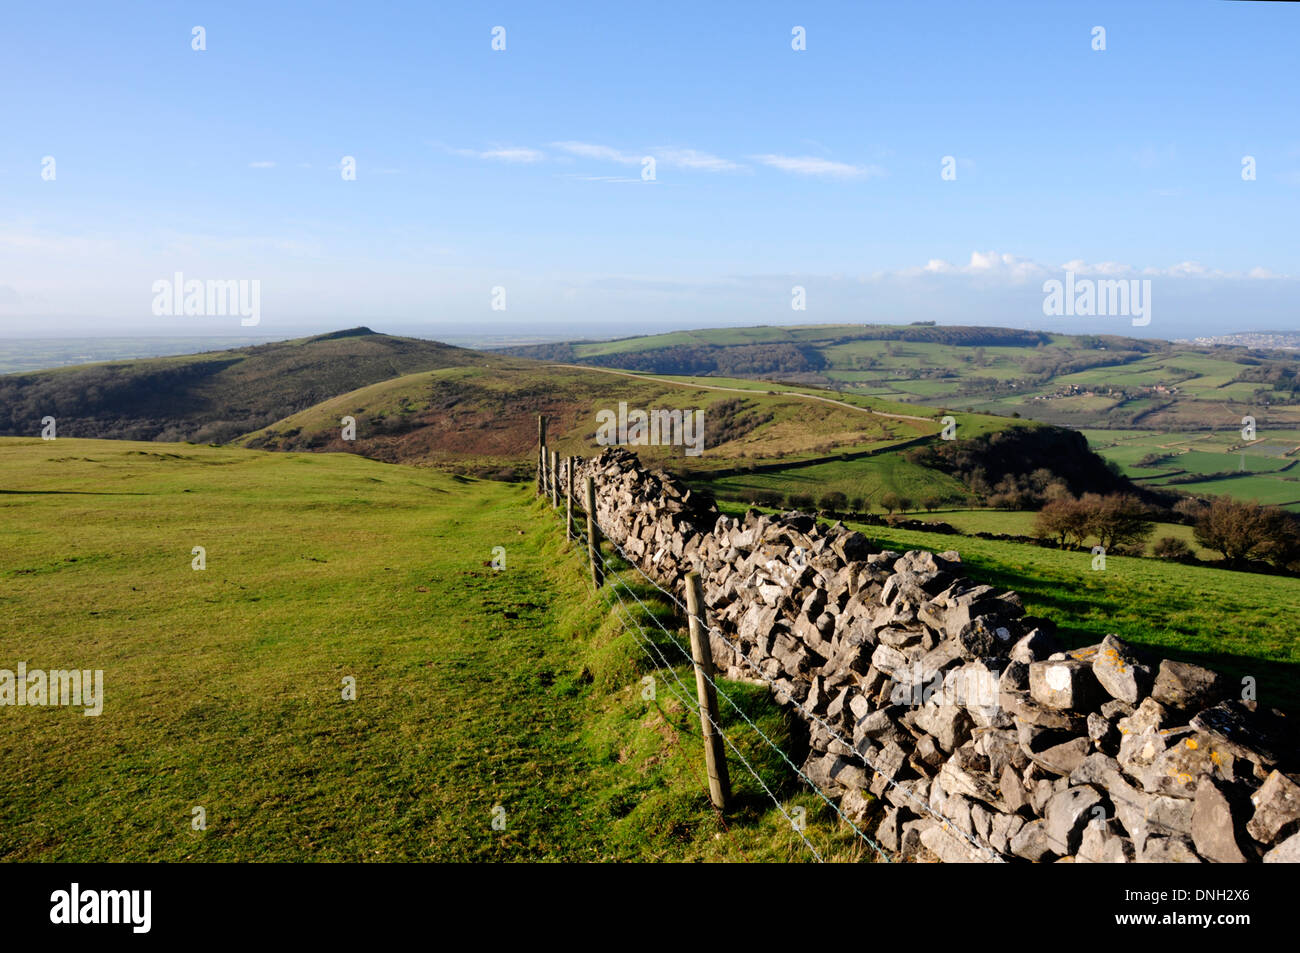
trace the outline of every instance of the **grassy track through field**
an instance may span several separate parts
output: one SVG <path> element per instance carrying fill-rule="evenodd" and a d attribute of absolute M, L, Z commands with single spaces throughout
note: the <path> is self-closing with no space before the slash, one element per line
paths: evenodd
<path fill-rule="evenodd" d="M 591 590 L 581 560 L 529 486 L 477 481 L 340 454 L 279 454 L 204 446 L 62 439 L 0 439 L 0 669 L 103 669 L 105 701 L 98 718 L 66 707 L 0 707 L 0 860 L 403 860 L 801 859 L 806 850 L 755 781 L 734 765 L 738 807 L 723 825 L 706 802 L 698 723 L 663 686 L 653 702 L 641 697 L 647 664 L 638 644 Z M 723 723 L 785 805 L 806 806 L 810 837 L 828 857 L 855 857 L 863 852 L 732 710 Z M 742 708 L 771 736 L 789 745 L 788 719 L 761 688 L 731 686 Z M 640 595 L 672 631 L 674 618 L 645 590 Z M 192 569 L 194 546 L 206 547 L 206 569 Z M 206 831 L 191 829 L 195 807 L 206 811 Z M 495 546 L 504 547 L 506 569 L 490 568 Z M 347 676 L 356 678 L 356 700 L 342 698 Z M 506 828 L 491 828 L 499 804 Z"/>

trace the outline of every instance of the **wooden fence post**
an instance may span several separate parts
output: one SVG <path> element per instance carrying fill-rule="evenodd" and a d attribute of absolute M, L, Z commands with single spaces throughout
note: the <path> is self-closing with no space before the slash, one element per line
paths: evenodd
<path fill-rule="evenodd" d="M 546 482 L 546 437 L 547 425 L 545 416 L 538 415 L 538 429 L 539 449 L 537 483 L 537 494 L 541 495 L 545 493 Z"/>
<path fill-rule="evenodd" d="M 553 509 L 557 509 L 559 505 L 559 499 L 558 492 L 559 480 L 557 471 L 558 459 L 557 452 L 553 450 L 549 452 L 549 468 L 550 492 Z"/>
<path fill-rule="evenodd" d="M 574 465 L 575 457 L 570 456 L 565 461 L 566 484 L 566 539 L 574 539 L 573 503 L 574 489 Z"/>
<path fill-rule="evenodd" d="M 600 530 L 596 520 L 594 477 L 588 476 L 585 482 L 585 489 L 587 520 L 587 529 L 592 576 L 595 588 L 599 590 L 604 581 L 603 567 L 600 561 Z"/>
<path fill-rule="evenodd" d="M 686 590 L 691 647 L 695 671 L 710 795 L 713 805 L 721 810 L 726 810 L 730 797 L 730 785 L 723 738 L 717 726 L 720 722 L 715 688 L 713 682 L 714 671 L 709 640 L 703 617 L 704 601 L 701 580 L 698 573 L 693 572 L 686 575 Z"/>

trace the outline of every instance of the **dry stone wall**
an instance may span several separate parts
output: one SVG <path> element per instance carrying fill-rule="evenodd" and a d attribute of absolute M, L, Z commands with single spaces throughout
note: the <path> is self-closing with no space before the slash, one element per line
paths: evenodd
<path fill-rule="evenodd" d="M 856 824 L 871 819 L 870 837 L 901 858 L 944 861 L 1209 862 L 1300 862 L 1300 792 L 1296 735 L 1284 714 L 1236 697 L 1241 690 L 1216 672 L 1191 664 L 1151 658 L 1111 635 L 1098 644 L 1066 651 L 1049 620 L 1028 617 L 1018 596 L 966 578 L 958 553 L 883 551 L 861 533 L 796 512 L 731 519 L 663 471 L 648 471 L 625 449 L 611 448 L 577 465 L 577 476 L 595 478 L 598 521 L 608 537 L 651 578 L 680 597 L 688 571 L 702 576 L 714 664 L 725 677 L 761 681 L 808 727 L 810 753 L 802 769 Z"/>

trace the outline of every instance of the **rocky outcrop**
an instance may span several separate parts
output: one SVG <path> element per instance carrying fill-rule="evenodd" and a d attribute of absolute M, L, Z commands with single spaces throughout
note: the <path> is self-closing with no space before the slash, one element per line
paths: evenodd
<path fill-rule="evenodd" d="M 600 527 L 643 572 L 680 597 L 687 572 L 701 573 L 715 666 L 724 677 L 761 681 L 807 726 L 811 751 L 801 770 L 852 817 L 874 819 L 873 839 L 900 857 L 942 861 L 1205 862 L 1286 862 L 1300 859 L 1300 781 L 1296 735 L 1284 714 L 1232 697 L 1232 686 L 1219 674 L 1188 663 L 1154 659 L 1112 635 L 1096 645 L 1067 650 L 1055 639 L 1053 623 L 1026 615 L 1019 596 L 966 578 L 958 553 L 884 551 L 861 533 L 796 512 L 731 519 L 665 473 L 644 470 L 632 453 L 614 447 L 579 465 L 578 477 L 594 477 Z"/>

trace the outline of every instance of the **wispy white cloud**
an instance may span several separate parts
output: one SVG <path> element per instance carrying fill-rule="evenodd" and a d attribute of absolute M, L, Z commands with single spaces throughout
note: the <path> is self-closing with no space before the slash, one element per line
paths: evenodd
<path fill-rule="evenodd" d="M 578 157 L 610 161 L 625 164 L 640 164 L 645 156 L 622 152 L 612 147 L 604 145 L 577 141 L 561 141 L 551 143 L 551 147 Z"/>
<path fill-rule="evenodd" d="M 541 161 L 546 158 L 545 153 L 532 148 L 512 146 L 508 147 L 495 147 L 484 150 L 477 150 L 461 148 L 449 148 L 448 152 L 465 157 L 499 161 L 511 163 L 522 163 L 527 164 Z"/>
<path fill-rule="evenodd" d="M 729 172 L 741 170 L 743 166 L 724 158 L 692 149 L 656 148 L 650 152 L 661 164 L 689 169 L 712 172 Z"/>
<path fill-rule="evenodd" d="M 625 184 L 634 184 L 657 185 L 657 180 L 649 180 L 638 177 L 615 176 L 579 175 L 569 173 L 560 177 L 580 181 Z"/>
<path fill-rule="evenodd" d="M 843 179 L 866 178 L 883 176 L 887 173 L 883 168 L 874 164 L 859 166 L 812 156 L 788 156 L 772 154 L 750 156 L 753 161 L 789 173 L 801 175 Z"/>
<path fill-rule="evenodd" d="M 272 168 L 276 166 L 276 162 L 271 160 L 260 160 L 248 163 L 250 168 Z"/>
<path fill-rule="evenodd" d="M 607 145 L 570 140 L 550 143 L 551 147 L 572 156 L 627 165 L 640 165 L 649 157 L 653 157 L 658 165 L 707 172 L 729 172 L 742 170 L 743 166 L 729 159 L 695 149 L 661 146 L 648 149 L 642 153 L 627 152 Z"/>

